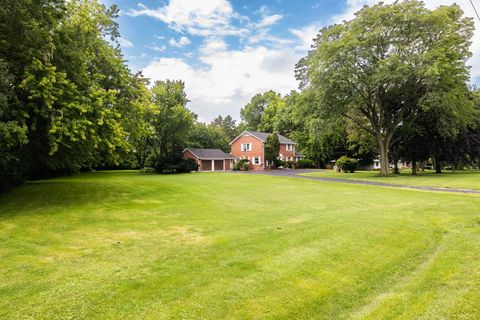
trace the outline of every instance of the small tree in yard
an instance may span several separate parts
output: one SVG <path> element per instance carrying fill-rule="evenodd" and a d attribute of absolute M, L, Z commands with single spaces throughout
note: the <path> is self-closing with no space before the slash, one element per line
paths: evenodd
<path fill-rule="evenodd" d="M 274 164 L 273 165 L 275 168 L 277 158 L 278 158 L 280 150 L 280 144 L 279 140 L 278 135 L 275 131 L 267 137 L 264 150 L 265 152 L 265 160 L 270 162 Z"/>
<path fill-rule="evenodd" d="M 358 161 L 355 159 L 350 158 L 346 156 L 343 156 L 338 159 L 337 158 L 336 164 L 341 171 L 343 172 L 347 172 L 354 173 L 357 167 Z"/>

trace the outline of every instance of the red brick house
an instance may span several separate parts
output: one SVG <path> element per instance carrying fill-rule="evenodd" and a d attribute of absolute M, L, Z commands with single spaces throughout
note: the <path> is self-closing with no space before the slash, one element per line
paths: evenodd
<path fill-rule="evenodd" d="M 200 149 L 186 148 L 183 152 L 183 159 L 192 159 L 196 161 L 198 165 L 198 171 L 224 171 L 231 170 L 233 165 L 233 158 L 230 154 L 226 153 L 219 149 Z"/>
<path fill-rule="evenodd" d="M 234 158 L 237 161 L 241 159 L 248 159 L 250 162 L 252 170 L 263 170 L 272 164 L 266 162 L 264 158 L 264 148 L 267 138 L 270 133 L 250 131 L 245 131 L 237 137 L 230 143 L 231 149 L 230 153 Z M 280 152 L 279 159 L 285 161 L 297 161 L 303 158 L 302 154 L 296 151 L 296 143 L 293 141 L 279 134 L 278 136 L 280 144 Z"/>

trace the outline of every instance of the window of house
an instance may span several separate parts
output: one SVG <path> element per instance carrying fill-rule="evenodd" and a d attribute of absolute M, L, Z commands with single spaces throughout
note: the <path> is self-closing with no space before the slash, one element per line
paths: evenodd
<path fill-rule="evenodd" d="M 288 151 L 292 151 L 293 149 L 293 144 L 287 144 L 286 147 L 287 152 Z"/>
<path fill-rule="evenodd" d="M 260 157 L 254 157 L 254 164 L 256 165 L 260 165 L 261 161 Z"/>
<path fill-rule="evenodd" d="M 251 143 L 243 143 L 245 144 L 241 144 L 241 151 L 250 151 L 252 150 L 252 146 Z"/>

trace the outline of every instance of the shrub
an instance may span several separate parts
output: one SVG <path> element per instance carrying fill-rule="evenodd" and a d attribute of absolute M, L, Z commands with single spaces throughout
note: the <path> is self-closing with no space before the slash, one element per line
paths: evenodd
<path fill-rule="evenodd" d="M 292 161 L 286 161 L 285 166 L 286 164 L 286 167 L 291 169 L 295 169 L 297 165 L 296 162 Z"/>
<path fill-rule="evenodd" d="M 357 166 L 358 160 L 350 158 L 346 156 L 343 156 L 338 159 L 337 158 L 336 164 L 341 171 L 346 172 L 354 173 L 357 168 Z"/>
<path fill-rule="evenodd" d="M 250 168 L 250 164 L 248 159 L 242 159 L 235 163 L 235 164 L 233 168 L 234 171 L 248 171 Z"/>
<path fill-rule="evenodd" d="M 285 167 L 286 163 L 282 160 L 278 160 L 278 158 L 275 162 L 277 168 L 280 167 Z"/>
<path fill-rule="evenodd" d="M 192 159 L 185 159 L 187 160 L 183 160 L 176 165 L 176 173 L 187 173 L 198 170 L 198 165 L 196 161 Z"/>
<path fill-rule="evenodd" d="M 197 170 L 198 166 L 196 162 L 192 159 L 183 159 L 181 153 L 171 153 L 156 160 L 153 164 L 154 169 L 158 173 L 185 173 Z"/>
<path fill-rule="evenodd" d="M 303 160 L 298 160 L 297 163 L 298 168 L 314 168 L 315 166 L 314 162 L 312 160 L 308 159 L 301 159 Z"/>

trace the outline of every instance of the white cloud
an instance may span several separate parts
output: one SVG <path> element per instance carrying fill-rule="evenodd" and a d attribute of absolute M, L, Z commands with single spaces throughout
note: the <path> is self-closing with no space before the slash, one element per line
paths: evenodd
<path fill-rule="evenodd" d="M 291 39 L 286 39 L 276 36 L 270 34 L 270 27 L 275 24 L 283 18 L 283 16 L 279 14 L 271 14 L 267 6 L 261 6 L 259 10 L 258 10 L 253 13 L 259 14 L 261 17 L 260 21 L 248 23 L 247 28 L 250 31 L 246 39 L 248 44 L 266 43 L 267 42 L 277 45 L 287 45 L 292 43 Z"/>
<path fill-rule="evenodd" d="M 200 48 L 200 52 L 204 54 L 205 55 L 211 54 L 215 52 L 221 51 L 225 51 L 226 50 L 228 46 L 226 42 L 222 39 L 220 38 L 212 37 L 206 39 Z"/>
<path fill-rule="evenodd" d="M 297 37 L 300 43 L 299 44 L 296 48 L 296 50 L 298 50 L 306 52 L 310 49 L 314 39 L 318 33 L 321 27 L 317 24 L 311 24 L 298 29 L 292 28 L 288 30 L 293 34 L 293 35 Z"/>
<path fill-rule="evenodd" d="M 295 42 L 294 40 L 275 36 L 270 34 L 270 30 L 266 29 L 263 29 L 258 31 L 258 33 L 252 35 L 247 38 L 248 45 L 249 44 L 263 44 L 270 43 L 274 45 L 281 46 L 285 46 L 294 44 Z"/>
<path fill-rule="evenodd" d="M 187 94 L 190 101 L 189 108 L 200 116 L 201 120 L 210 120 L 219 114 L 230 114 L 235 117 L 239 118 L 239 111 L 251 98 L 254 94 L 272 89 L 284 94 L 297 87 L 294 77 L 294 66 L 300 57 L 288 49 L 270 49 L 263 46 L 253 47 L 246 47 L 241 50 L 228 50 L 226 44 L 218 39 L 211 39 L 204 44 L 199 60 L 205 65 L 201 66 L 194 66 L 179 58 L 161 58 L 152 62 L 143 71 L 144 75 L 154 80 L 173 79 L 180 79 L 185 81 Z"/>
<path fill-rule="evenodd" d="M 125 48 L 129 48 L 133 47 L 133 43 L 127 39 L 122 37 L 120 37 L 119 39 L 118 37 L 118 42 L 121 47 Z"/>
<path fill-rule="evenodd" d="M 168 4 L 162 7 L 152 9 L 139 2 L 138 9 L 133 9 L 126 12 L 127 15 L 134 16 L 150 16 L 165 23 L 172 29 L 178 32 L 187 32 L 193 35 L 203 36 L 222 35 L 240 35 L 246 31 L 232 26 L 232 20 L 238 17 L 228 0 L 170 0 Z"/>
<path fill-rule="evenodd" d="M 162 45 L 163 46 L 144 46 L 147 48 L 158 52 L 162 52 L 166 50 L 166 46 Z"/>
<path fill-rule="evenodd" d="M 170 45 L 176 47 L 182 47 L 191 43 L 191 42 L 188 37 L 183 36 L 178 40 L 177 40 L 173 38 L 170 39 L 169 42 Z"/>
<path fill-rule="evenodd" d="M 262 18 L 255 26 L 259 28 L 263 27 L 270 26 L 276 23 L 283 18 L 283 16 L 278 14 L 275 14 L 271 15 L 267 15 L 262 17 Z"/>

